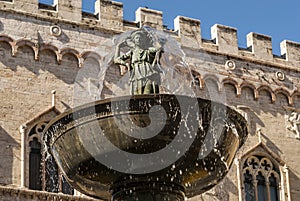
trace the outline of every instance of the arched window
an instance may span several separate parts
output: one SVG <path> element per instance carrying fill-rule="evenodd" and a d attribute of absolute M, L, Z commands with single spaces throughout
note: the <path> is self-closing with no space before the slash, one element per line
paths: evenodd
<path fill-rule="evenodd" d="M 29 141 L 28 143 L 29 151 L 28 155 L 29 167 L 29 188 L 35 190 L 41 190 L 51 192 L 61 193 L 73 195 L 74 191 L 63 176 L 58 167 L 51 154 L 44 149 L 41 142 L 43 131 L 48 122 L 41 122 L 32 127 L 29 133 L 28 137 Z M 47 144 L 49 142 L 42 142 Z"/>
<path fill-rule="evenodd" d="M 245 201 L 279 201 L 279 193 L 280 175 L 279 168 L 274 165 L 271 160 L 266 157 L 260 156 L 251 156 L 247 158 L 243 165 L 243 181 L 244 197 Z"/>
<path fill-rule="evenodd" d="M 29 144 L 30 149 L 29 160 L 29 188 L 35 190 L 42 190 L 41 179 L 41 145 L 36 137 L 34 137 L 32 141 Z"/>

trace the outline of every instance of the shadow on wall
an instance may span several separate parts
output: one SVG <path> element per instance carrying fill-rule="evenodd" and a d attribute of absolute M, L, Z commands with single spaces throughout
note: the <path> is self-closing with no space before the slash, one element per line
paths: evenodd
<path fill-rule="evenodd" d="M 0 125 L 0 185 L 5 185 L 12 184 L 12 176 L 13 162 L 14 158 L 13 149 L 18 148 L 20 145 L 3 129 Z"/>
<path fill-rule="evenodd" d="M 272 150 L 277 156 L 281 156 L 282 154 L 282 152 L 277 145 L 270 140 L 267 135 L 266 135 L 262 133 L 261 134 L 266 141 L 266 146 Z"/>
<path fill-rule="evenodd" d="M 2 64 L 4 68 L 9 68 L 15 72 L 23 67 L 32 72 L 34 75 L 39 76 L 40 74 L 44 74 L 44 72 L 48 72 L 52 74 L 57 78 L 68 84 L 74 84 L 75 81 L 81 81 L 90 78 L 91 76 L 96 79 L 98 76 L 100 68 L 100 57 L 97 55 L 86 51 L 84 55 L 84 59 L 81 63 L 79 56 L 78 58 L 79 53 L 72 49 L 65 49 L 59 57 L 59 62 L 58 60 L 58 56 L 56 53 L 57 49 L 53 50 L 54 49 L 48 48 L 40 49 L 37 56 L 31 46 L 27 45 L 25 41 L 21 41 L 26 44 L 21 44 L 18 48 L 14 56 L 12 56 L 12 48 L 8 42 L 4 41 L 0 41 L 0 67 Z M 43 79 L 52 79 L 49 75 Z M 80 63 L 83 66 L 79 66 L 79 61 Z M 56 48 L 53 45 L 52 48 Z"/>
<path fill-rule="evenodd" d="M 70 38 L 66 35 L 67 34 L 63 31 L 62 30 L 60 35 L 56 37 L 57 39 L 58 40 L 63 43 L 64 43 L 64 44 L 69 42 L 70 40 Z M 43 39 L 43 38 L 39 32 L 37 33 L 38 35 L 38 41 L 40 44 L 44 44 L 45 42 Z"/>
<path fill-rule="evenodd" d="M 0 58 L 0 66 L 2 62 L 2 64 L 6 67 L 10 68 L 13 71 L 17 71 L 17 68 L 21 67 L 25 67 L 25 68 L 33 73 L 38 76 L 41 73 L 47 71 L 54 75 L 59 79 L 63 81 L 68 84 L 73 84 L 76 78 L 77 74 L 79 70 L 77 58 L 73 55 L 68 53 L 63 56 L 60 64 L 57 63 L 56 55 L 53 51 L 47 50 L 41 51 L 39 55 L 39 61 L 34 60 L 34 52 L 30 47 L 25 45 L 18 48 L 18 51 L 15 57 L 11 57 L 11 48 L 8 44 L 4 42 L 0 42 L 0 48 L 2 56 Z"/>
<path fill-rule="evenodd" d="M 298 171 L 296 170 L 289 169 L 289 174 L 291 190 L 291 200 L 298 200 L 300 199 L 299 195 L 300 193 L 300 188 L 294 188 L 292 187 L 300 186 L 300 172 L 296 172 Z"/>
<path fill-rule="evenodd" d="M 4 30 L 4 26 L 2 22 L 0 20 L 0 31 L 3 31 Z"/>
<path fill-rule="evenodd" d="M 250 135 L 254 136 L 255 135 L 258 128 L 257 126 L 263 127 L 265 126 L 264 122 L 260 119 L 256 112 L 252 111 L 253 110 L 248 110 L 249 119 L 250 123 Z"/>

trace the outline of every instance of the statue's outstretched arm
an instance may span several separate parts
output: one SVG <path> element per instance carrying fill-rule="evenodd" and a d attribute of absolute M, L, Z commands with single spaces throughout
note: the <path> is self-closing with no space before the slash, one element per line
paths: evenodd
<path fill-rule="evenodd" d="M 128 63 L 125 61 L 130 58 L 130 52 L 132 51 L 130 51 L 125 54 L 121 56 L 120 55 L 120 46 L 124 46 L 125 45 L 123 41 L 122 43 L 118 44 L 116 48 L 114 59 L 114 63 L 117 64 L 122 65 L 128 67 Z"/>
<path fill-rule="evenodd" d="M 120 65 L 120 71 L 121 75 L 123 75 L 127 72 L 126 71 L 130 70 L 130 64 L 127 62 L 125 61 L 131 58 L 131 51 L 130 51 L 125 54 L 120 56 L 120 46 L 123 45 L 124 47 L 124 43 L 121 43 L 117 45 L 115 54 L 114 59 L 114 63 Z"/>

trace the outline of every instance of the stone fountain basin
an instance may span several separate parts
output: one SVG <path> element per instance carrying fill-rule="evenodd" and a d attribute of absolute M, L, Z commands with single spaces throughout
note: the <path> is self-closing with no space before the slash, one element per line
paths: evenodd
<path fill-rule="evenodd" d="M 239 148 L 244 142 L 248 134 L 246 121 L 241 114 L 225 105 L 207 100 L 185 96 L 162 94 L 157 95 L 148 95 L 126 96 L 102 100 L 80 106 L 70 110 L 58 116 L 46 126 L 44 138 L 50 145 L 50 150 L 59 166 L 70 184 L 82 193 L 105 200 L 110 200 L 115 191 L 126 190 L 130 183 L 138 185 L 142 183 L 160 182 L 167 186 L 176 186 L 189 198 L 200 194 L 215 186 L 227 173 Z"/>

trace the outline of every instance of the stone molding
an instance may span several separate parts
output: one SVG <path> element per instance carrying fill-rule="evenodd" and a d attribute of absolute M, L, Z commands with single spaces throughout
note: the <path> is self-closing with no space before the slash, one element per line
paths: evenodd
<path fill-rule="evenodd" d="M 28 200 L 28 201 L 32 200 L 58 201 L 62 200 L 67 201 L 95 201 L 97 200 L 86 196 L 78 196 L 62 194 L 52 193 L 44 191 L 36 191 L 23 188 L 24 189 L 19 188 L 15 188 L 10 186 L 1 186 L 0 184 L 0 198 L 3 198 L 3 200 L 11 201 L 18 200 Z"/>

